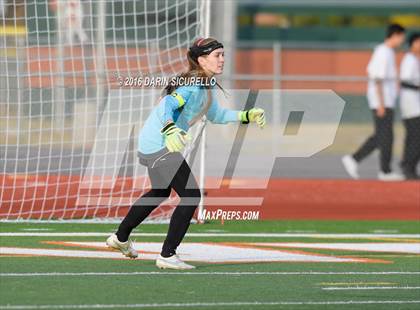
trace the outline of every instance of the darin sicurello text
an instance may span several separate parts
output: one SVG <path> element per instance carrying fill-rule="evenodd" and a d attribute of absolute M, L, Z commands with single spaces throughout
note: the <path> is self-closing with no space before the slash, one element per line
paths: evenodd
<path fill-rule="evenodd" d="M 177 87 L 184 86 L 216 86 L 216 77 L 209 78 L 201 77 L 184 77 L 180 76 L 168 77 L 160 77 L 138 76 L 134 77 L 130 76 L 123 77 L 121 76 L 117 76 L 117 81 L 121 87 L 165 87 L 169 85 L 176 85 Z"/>

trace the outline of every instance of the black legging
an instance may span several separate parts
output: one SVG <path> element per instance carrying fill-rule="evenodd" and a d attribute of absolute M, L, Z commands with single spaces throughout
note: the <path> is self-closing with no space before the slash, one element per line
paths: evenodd
<path fill-rule="evenodd" d="M 402 160 L 401 165 L 404 171 L 409 172 L 416 174 L 416 167 L 420 160 L 420 117 L 413 117 L 415 118 L 404 119 L 404 123 L 406 131 L 404 147 L 403 159 Z"/>
<path fill-rule="evenodd" d="M 181 199 L 179 204 L 175 209 L 171 218 L 167 235 L 163 245 L 161 255 L 167 257 L 174 255 L 177 248 L 181 242 L 187 231 L 194 213 L 201 199 L 201 193 L 195 179 L 187 162 L 184 159 L 181 164 L 176 162 L 152 168 L 148 168 L 148 173 L 151 181 L 152 189 L 146 193 L 135 202 L 120 225 L 116 234 L 119 240 L 123 242 L 127 241 L 132 230 L 136 227 L 156 208 L 165 200 L 169 197 L 172 189 L 174 189 Z"/>
<path fill-rule="evenodd" d="M 354 159 L 359 162 L 365 158 L 377 148 L 379 149 L 380 153 L 380 167 L 382 172 L 387 173 L 391 172 L 392 147 L 393 143 L 393 109 L 386 108 L 386 112 L 384 117 L 378 117 L 376 114 L 376 110 L 372 110 L 374 120 L 375 130 L 374 134 L 368 138 L 364 144 L 353 154 Z"/>

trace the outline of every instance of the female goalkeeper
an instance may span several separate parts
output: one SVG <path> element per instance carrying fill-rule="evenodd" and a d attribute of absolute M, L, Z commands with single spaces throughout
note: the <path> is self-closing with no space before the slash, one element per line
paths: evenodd
<path fill-rule="evenodd" d="M 159 268 L 184 269 L 192 269 L 196 267 L 184 263 L 176 254 L 176 250 L 187 231 L 194 213 L 201 199 L 201 192 L 188 164 L 180 153 L 184 148 L 189 139 L 188 129 L 204 115 L 213 123 L 223 124 L 240 121 L 244 123 L 255 122 L 262 128 L 265 123 L 264 110 L 255 108 L 245 111 L 237 111 L 225 109 L 220 107 L 214 97 L 214 88 L 209 82 L 214 76 L 222 73 L 224 62 L 224 52 L 223 45 L 213 38 L 201 39 L 195 41 L 187 54 L 189 70 L 181 75 L 183 81 L 192 81 L 198 78 L 205 81 L 206 86 L 188 85 L 168 85 L 165 89 L 166 94 L 148 117 L 139 135 L 139 148 L 138 152 L 140 163 L 147 167 L 152 189 L 146 193 L 135 202 L 120 225 L 117 232 L 107 239 L 107 245 L 112 248 L 120 250 L 126 257 L 136 258 L 138 255 L 129 236 L 133 229 L 139 225 L 150 213 L 169 197 L 173 188 L 180 198 L 180 204 L 176 207 L 170 220 L 169 229 L 160 254 L 157 259 L 156 264 Z"/>

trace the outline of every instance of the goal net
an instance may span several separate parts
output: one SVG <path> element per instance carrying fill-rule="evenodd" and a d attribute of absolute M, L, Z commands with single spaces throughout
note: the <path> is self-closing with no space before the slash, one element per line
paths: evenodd
<path fill-rule="evenodd" d="M 0 175 L 1 193 L 0 220 L 66 220 L 113 219 L 124 216 L 131 204 L 150 187 L 146 169 L 137 163 L 137 142 L 138 132 L 153 106 L 157 103 L 163 87 L 141 87 L 139 78 L 173 76 L 186 68 L 186 50 L 197 37 L 208 34 L 208 21 L 209 0 L 127 0 L 123 1 L 75 0 L 14 0 L 5 2 L 1 9 L 0 42 Z M 151 220 L 162 221 L 168 219 L 176 201 L 174 197 L 152 213 Z"/>

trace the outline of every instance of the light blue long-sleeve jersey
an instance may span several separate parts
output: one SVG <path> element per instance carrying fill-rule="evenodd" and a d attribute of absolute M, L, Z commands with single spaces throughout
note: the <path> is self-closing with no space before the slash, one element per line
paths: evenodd
<path fill-rule="evenodd" d="M 144 154 L 151 154 L 160 151 L 165 147 L 164 138 L 161 131 L 167 121 L 171 120 L 175 122 L 176 126 L 187 132 L 190 127 L 190 122 L 202 112 L 207 102 L 207 90 L 199 86 L 182 86 L 175 90 L 176 95 L 167 95 L 161 99 L 158 105 L 152 110 L 139 134 L 138 141 L 138 151 Z M 215 89 L 212 87 L 212 100 L 209 108 L 206 114 L 207 117 L 212 123 L 225 124 L 229 122 L 238 122 L 238 115 L 239 111 L 231 110 L 220 107 L 216 99 Z"/>

